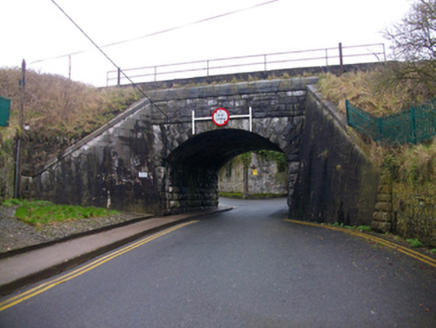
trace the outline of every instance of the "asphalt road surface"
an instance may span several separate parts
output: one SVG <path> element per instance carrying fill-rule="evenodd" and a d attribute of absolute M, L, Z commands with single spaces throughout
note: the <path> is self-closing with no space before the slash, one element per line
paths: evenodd
<path fill-rule="evenodd" d="M 436 327 L 436 269 L 397 251 L 342 232 L 283 221 L 287 215 L 286 201 L 282 199 L 256 201 L 220 200 L 224 204 L 238 206 L 234 210 L 207 217 L 149 241 L 96 267 L 85 270 L 73 278 L 0 312 L 0 327 L 244 327 Z"/>

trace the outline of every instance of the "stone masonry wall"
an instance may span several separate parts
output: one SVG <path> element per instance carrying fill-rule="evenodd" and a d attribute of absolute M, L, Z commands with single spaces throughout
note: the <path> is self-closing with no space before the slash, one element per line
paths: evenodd
<path fill-rule="evenodd" d="M 270 194 L 283 195 L 288 193 L 287 167 L 280 165 L 274 160 L 269 160 L 262 156 L 252 152 L 248 172 L 248 194 Z M 225 165 L 219 172 L 219 192 L 230 192 L 244 193 L 244 167 L 241 159 L 238 157 Z M 256 170 L 256 175 L 254 174 L 254 170 Z"/>
<path fill-rule="evenodd" d="M 393 212 L 394 216 L 393 221 L 393 231 L 405 238 L 416 238 L 426 245 L 436 248 L 436 189 L 434 185 L 429 183 L 423 185 L 413 186 L 407 183 L 393 183 Z"/>
<path fill-rule="evenodd" d="M 393 192 L 392 183 L 388 175 L 384 175 L 382 174 L 379 181 L 377 197 L 373 215 L 373 220 L 371 224 L 371 228 L 376 231 L 384 233 L 389 232 L 393 230 L 393 217 L 392 213 L 393 209 L 392 202 L 392 190 Z"/>
<path fill-rule="evenodd" d="M 216 171 L 189 167 L 175 167 L 170 171 L 168 186 L 162 198 L 166 200 L 164 214 L 173 214 L 218 207 L 218 180 Z"/>
<path fill-rule="evenodd" d="M 297 218 L 303 220 L 332 223 L 336 222 L 348 225 L 371 225 L 376 198 L 379 178 L 377 168 L 348 136 L 345 117 L 339 113 L 334 106 L 323 100 L 315 86 L 308 86 L 306 118 L 301 149 L 301 170 L 297 181 L 290 214 Z"/>

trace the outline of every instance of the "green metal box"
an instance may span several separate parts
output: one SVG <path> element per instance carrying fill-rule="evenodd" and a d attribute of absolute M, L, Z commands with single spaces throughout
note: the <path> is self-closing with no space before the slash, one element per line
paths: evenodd
<path fill-rule="evenodd" d="M 0 97 L 0 126 L 7 127 L 5 126 L 9 126 L 10 106 L 11 100 L 6 98 Z"/>

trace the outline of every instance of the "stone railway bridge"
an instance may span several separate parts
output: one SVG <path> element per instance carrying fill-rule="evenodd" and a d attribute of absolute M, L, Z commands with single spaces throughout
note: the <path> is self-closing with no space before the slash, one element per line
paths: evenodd
<path fill-rule="evenodd" d="M 148 91 L 148 95 L 152 101 L 145 99 L 138 101 L 113 120 L 71 147 L 55 160 L 49 163 L 33 179 L 33 187 L 38 198 L 61 203 L 84 204 L 160 214 L 172 214 L 214 207 L 218 206 L 218 171 L 230 159 L 244 152 L 267 149 L 285 153 L 288 165 L 288 202 L 291 215 L 296 218 L 321 222 L 343 222 L 349 224 L 370 224 L 375 203 L 378 180 L 377 170 L 348 136 L 344 118 L 329 104 L 322 100 L 315 86 L 317 78 L 294 78 L 286 79 L 211 85 L 207 86 L 174 88 Z M 220 107 L 226 108 L 231 116 L 246 116 L 251 108 L 252 117 L 232 117 L 226 126 L 216 126 L 210 118 L 213 111 Z M 193 117 L 202 119 L 193 121 Z"/>

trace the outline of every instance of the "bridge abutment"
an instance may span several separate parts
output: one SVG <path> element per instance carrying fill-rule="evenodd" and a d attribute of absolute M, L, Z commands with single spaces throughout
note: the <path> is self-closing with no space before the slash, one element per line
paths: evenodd
<path fill-rule="evenodd" d="M 164 209 L 163 214 L 175 214 L 218 207 L 218 179 L 216 171 L 183 166 L 168 168 L 168 177 L 163 188 L 165 190 L 161 195 L 161 201 Z"/>

